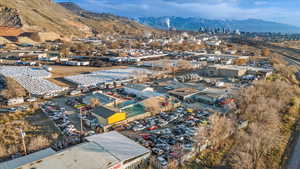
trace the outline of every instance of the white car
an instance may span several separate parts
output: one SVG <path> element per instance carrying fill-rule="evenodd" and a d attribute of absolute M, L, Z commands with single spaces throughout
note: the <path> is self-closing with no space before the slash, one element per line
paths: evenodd
<path fill-rule="evenodd" d="M 157 159 L 159 162 L 161 166 L 167 166 L 168 162 L 162 157 L 157 157 Z"/>
<path fill-rule="evenodd" d="M 192 151 L 193 147 L 193 145 L 191 144 L 183 144 L 182 148 L 183 146 L 183 150 Z"/>

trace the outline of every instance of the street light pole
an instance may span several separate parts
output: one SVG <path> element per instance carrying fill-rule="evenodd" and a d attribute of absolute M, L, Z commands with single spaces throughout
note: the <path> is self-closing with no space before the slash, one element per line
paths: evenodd
<path fill-rule="evenodd" d="M 24 150 L 26 156 L 27 155 L 27 151 L 26 147 L 25 138 L 26 133 L 22 131 L 24 130 L 20 129 L 20 132 L 22 139 L 23 146 Z"/>

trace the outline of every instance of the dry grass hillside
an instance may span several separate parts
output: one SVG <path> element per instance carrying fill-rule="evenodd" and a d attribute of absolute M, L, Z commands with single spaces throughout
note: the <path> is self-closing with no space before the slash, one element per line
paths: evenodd
<path fill-rule="evenodd" d="M 62 39 L 69 39 L 73 37 L 84 37 L 92 35 L 92 31 L 93 33 L 106 35 L 107 34 L 140 34 L 146 31 L 154 31 L 151 29 L 134 22 L 127 19 L 118 17 L 111 15 L 107 16 L 102 14 L 101 17 L 82 16 L 70 11 L 62 6 L 56 3 L 51 0 L 0 0 L 0 7 L 1 11 L 0 20 L 0 26 L 17 27 L 21 27 L 23 31 L 36 32 L 50 32 L 55 34 Z"/>
<path fill-rule="evenodd" d="M 21 20 L 22 24 L 22 29 L 26 31 L 37 31 L 54 32 L 62 36 L 65 35 L 69 35 L 70 38 L 73 35 L 77 36 L 81 36 L 88 35 L 90 32 L 87 26 L 77 21 L 77 17 L 67 10 L 59 5 L 55 3 L 50 0 L 29 0 L 31 1 L 25 0 L 0 0 L 0 5 L 5 7 L 10 8 L 17 10 L 17 12 Z M 7 26 L 6 24 L 2 26 Z M 72 20 L 72 24 L 70 23 Z"/>
<path fill-rule="evenodd" d="M 111 14 L 103 13 L 96 13 L 85 10 L 81 8 L 77 5 L 74 3 L 70 2 L 66 2 L 64 3 L 60 3 L 60 5 L 71 11 L 76 15 L 81 17 L 81 21 L 92 28 L 94 32 L 100 33 L 101 34 L 105 34 L 110 33 L 108 34 L 116 33 L 114 34 L 137 35 L 144 35 L 145 32 L 151 32 L 155 31 L 151 28 L 150 28 L 124 17 L 116 16 Z"/>

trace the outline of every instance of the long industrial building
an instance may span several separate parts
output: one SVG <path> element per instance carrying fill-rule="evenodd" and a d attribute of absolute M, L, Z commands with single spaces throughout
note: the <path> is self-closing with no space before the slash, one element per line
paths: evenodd
<path fill-rule="evenodd" d="M 59 152 L 53 153 L 46 157 L 41 158 L 34 161 L 30 160 L 29 159 L 27 163 L 23 160 L 20 166 L 12 165 L 20 169 L 86 169 L 141 169 L 146 168 L 150 154 L 150 150 L 147 149 L 123 135 L 115 131 L 86 137 L 86 142 L 77 145 Z M 13 160 L 8 163 L 11 164 L 15 162 Z M 6 169 L 13 169 L 6 166 Z"/>

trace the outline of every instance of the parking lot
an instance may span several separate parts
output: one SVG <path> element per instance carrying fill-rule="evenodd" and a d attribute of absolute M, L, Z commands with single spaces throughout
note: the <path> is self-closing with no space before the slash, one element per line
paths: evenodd
<path fill-rule="evenodd" d="M 194 145 L 195 141 L 193 139 L 197 131 L 196 128 L 199 125 L 207 125 L 208 121 L 207 120 L 211 113 L 207 111 L 193 111 L 192 109 L 188 109 L 181 107 L 175 111 L 167 113 L 163 112 L 158 115 L 148 118 L 141 120 L 135 121 L 123 126 L 123 133 L 129 137 L 137 141 L 144 146 L 152 150 L 152 152 L 161 167 L 167 166 L 170 161 L 174 159 L 181 159 L 183 155 L 182 151 L 186 154 L 194 149 Z"/>

